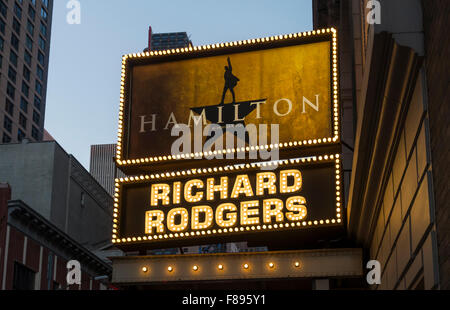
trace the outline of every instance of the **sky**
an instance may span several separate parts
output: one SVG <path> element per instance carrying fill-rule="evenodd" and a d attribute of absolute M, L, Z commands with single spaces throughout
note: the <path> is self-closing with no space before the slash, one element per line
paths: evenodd
<path fill-rule="evenodd" d="M 148 27 L 152 26 L 153 32 L 187 32 L 194 45 L 200 45 L 256 38 L 312 30 L 312 0 L 135 0 L 79 0 L 81 7 L 81 24 L 68 24 L 66 17 L 70 10 L 65 7 L 70 0 L 54 0 L 46 111 L 45 128 L 69 154 L 73 154 L 84 167 L 89 170 L 90 152 L 90 145 L 116 143 L 118 118 L 121 65 L 121 59 L 123 54 L 142 52 L 148 43 Z"/>

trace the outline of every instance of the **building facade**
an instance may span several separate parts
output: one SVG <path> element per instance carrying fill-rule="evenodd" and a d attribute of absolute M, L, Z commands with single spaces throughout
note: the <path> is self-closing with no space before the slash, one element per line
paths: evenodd
<path fill-rule="evenodd" d="M 52 20 L 53 0 L 24 0 L 20 1 L 8 0 L 0 0 L 0 7 L 0 123 L 0 138 L 2 143 L 14 143 L 26 138 L 32 141 L 39 141 L 43 140 L 46 99 L 47 79 L 49 63 L 49 54 Z"/>
<path fill-rule="evenodd" d="M 11 188 L 5 184 L 0 184 L 0 290 L 98 290 L 108 288 L 107 282 L 103 282 L 98 279 L 107 278 L 111 272 L 111 267 L 57 227 L 23 202 L 11 200 Z M 68 272 L 67 263 L 72 260 L 79 260 L 81 267 L 80 284 L 68 284 L 66 277 Z"/>
<path fill-rule="evenodd" d="M 73 156 L 66 153 L 56 141 L 33 143 L 24 142 L 20 144 L 4 144 L 0 146 L 0 182 L 9 184 L 13 190 L 11 200 L 21 201 L 74 240 L 90 250 L 95 250 L 110 243 L 110 237 L 109 233 L 112 226 L 112 211 L 113 199 L 106 191 L 82 166 Z"/>
<path fill-rule="evenodd" d="M 449 136 L 448 122 L 441 117 L 448 111 L 448 86 L 443 81 L 449 81 L 442 50 L 448 50 L 444 30 L 448 24 L 449 3 L 442 1 L 348 1 L 318 0 L 314 3 L 314 23 L 316 28 L 335 26 L 340 29 L 341 55 L 341 85 L 348 88 L 342 91 L 344 103 L 348 98 L 348 106 L 343 106 L 343 117 L 353 121 L 354 142 L 349 149 L 348 157 L 352 156 L 347 193 L 347 220 L 349 238 L 355 240 L 365 251 L 367 256 L 380 262 L 382 271 L 381 284 L 373 287 L 377 289 L 449 289 L 448 236 L 449 213 L 446 198 L 449 192 L 448 184 L 449 146 L 435 141 Z M 352 132 L 344 128 L 343 139 Z"/>
<path fill-rule="evenodd" d="M 105 190 L 112 196 L 114 195 L 114 182 L 115 178 L 119 178 L 125 176 L 123 172 L 116 168 L 114 160 L 117 144 L 106 144 L 104 145 L 95 145 L 91 146 L 90 169 L 90 174 L 96 179 L 98 183 L 102 185 Z"/>

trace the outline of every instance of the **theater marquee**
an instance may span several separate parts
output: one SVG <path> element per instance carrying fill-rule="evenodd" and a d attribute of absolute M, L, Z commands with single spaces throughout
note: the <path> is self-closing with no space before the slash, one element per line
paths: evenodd
<path fill-rule="evenodd" d="M 204 158 L 207 153 L 212 154 L 244 152 L 248 153 L 252 147 L 263 148 L 277 148 L 283 150 L 338 143 L 340 123 L 338 96 L 337 49 L 337 37 L 335 29 L 325 29 L 311 32 L 195 47 L 128 55 L 123 56 L 119 128 L 117 152 L 117 164 L 123 168 L 148 164 Z M 178 136 L 173 136 L 172 129 L 181 123 L 191 128 L 196 124 L 218 124 L 223 134 L 212 136 L 202 135 L 199 141 L 191 137 L 192 146 L 175 155 L 171 149 Z M 209 149 L 194 149 L 195 145 L 205 146 L 234 133 L 227 132 L 227 125 L 247 125 L 253 124 L 262 132 L 267 124 L 266 139 L 251 136 L 246 138 L 242 147 L 230 147 L 226 142 L 215 144 Z M 279 124 L 278 142 L 274 143 L 271 125 Z"/>
<path fill-rule="evenodd" d="M 146 248 L 153 248 L 195 244 L 206 242 L 218 243 L 232 241 L 249 240 L 253 236 L 264 233 L 270 233 L 271 237 L 284 236 L 292 236 L 300 230 L 314 230 L 322 227 L 342 225 L 341 187 L 341 162 L 338 154 L 283 160 L 276 162 L 247 164 L 188 170 L 117 179 L 115 200 L 113 242 L 117 244 L 145 244 Z M 273 170 L 264 172 L 261 168 L 265 165 L 273 165 Z"/>

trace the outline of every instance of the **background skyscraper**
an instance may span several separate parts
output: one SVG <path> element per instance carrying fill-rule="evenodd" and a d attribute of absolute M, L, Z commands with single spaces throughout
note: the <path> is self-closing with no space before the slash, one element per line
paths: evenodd
<path fill-rule="evenodd" d="M 49 55 L 53 4 L 53 0 L 23 0 L 19 1 L 7 0 L 0 0 L 0 139 L 1 143 L 12 143 L 19 142 L 26 138 L 32 141 L 39 141 L 43 140 Z"/>
<path fill-rule="evenodd" d="M 115 178 L 118 178 L 126 176 L 116 167 L 114 157 L 115 159 L 116 144 L 106 144 L 104 145 L 95 145 L 91 146 L 90 170 L 90 174 L 97 180 L 108 193 L 112 196 L 114 195 L 114 188 Z"/>
<path fill-rule="evenodd" d="M 148 47 L 143 51 L 156 51 L 168 49 L 180 48 L 192 46 L 192 42 L 186 32 L 159 33 L 153 33 L 152 28 L 153 27 L 149 27 L 149 38 Z"/>

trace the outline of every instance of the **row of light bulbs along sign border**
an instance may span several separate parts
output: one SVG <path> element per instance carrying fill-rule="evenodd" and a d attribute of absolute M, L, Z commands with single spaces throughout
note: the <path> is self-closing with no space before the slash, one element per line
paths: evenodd
<path fill-rule="evenodd" d="M 168 240 L 181 238 L 223 234 L 235 232 L 254 231 L 264 231 L 282 228 L 288 228 L 323 225 L 328 224 L 340 224 L 342 220 L 341 187 L 341 163 L 339 154 L 333 154 L 329 155 L 324 155 L 283 160 L 277 161 L 246 164 L 239 164 L 221 167 L 197 169 L 191 169 L 180 171 L 146 175 L 134 176 L 116 179 L 115 185 L 113 218 L 112 242 L 119 244 L 132 243 L 164 239 Z M 335 165 L 336 212 L 336 218 L 292 223 L 286 223 L 263 225 L 257 225 L 242 227 L 227 228 L 193 232 L 161 234 L 153 236 L 144 236 L 121 238 L 118 237 L 119 229 L 119 211 L 120 189 L 121 184 L 127 184 L 140 183 L 152 180 L 168 179 L 176 177 L 185 176 L 204 175 L 216 172 L 224 172 L 237 171 L 247 169 L 260 169 L 261 167 L 280 166 L 293 164 L 321 162 L 324 161 L 334 161 Z"/>
<path fill-rule="evenodd" d="M 151 271 L 150 267 L 146 266 L 144 266 L 140 268 L 143 273 L 147 273 Z M 301 264 L 300 261 L 296 261 L 294 262 L 293 262 L 292 266 L 299 269 L 301 268 Z M 276 266 L 273 262 L 269 262 L 266 266 L 270 269 L 274 269 L 277 267 Z M 249 270 L 251 266 L 247 263 L 242 264 L 242 269 L 247 270 Z M 175 268 L 171 265 L 167 266 L 167 270 L 169 273 L 174 272 Z M 192 268 L 193 271 L 196 272 L 200 270 L 200 267 L 197 265 L 193 265 Z M 217 264 L 217 269 L 221 271 L 225 269 L 225 267 L 223 264 L 219 264 L 218 266 Z"/>
<path fill-rule="evenodd" d="M 122 65 L 120 99 L 117 150 L 116 148 L 116 162 L 118 166 L 136 165 L 154 162 L 162 162 L 171 160 L 192 159 L 202 157 L 205 155 L 212 155 L 259 150 L 303 146 L 309 146 L 319 144 L 335 143 L 339 141 L 339 125 L 338 74 L 337 39 L 337 30 L 334 28 L 327 28 L 318 30 L 261 38 L 208 45 L 181 48 L 159 51 L 153 51 L 141 53 L 136 53 L 124 55 L 122 59 Z M 332 67 L 333 121 L 333 130 L 334 136 L 322 138 L 299 141 L 295 141 L 271 145 L 267 145 L 247 147 L 211 151 L 206 154 L 202 152 L 186 154 L 182 154 L 174 156 L 170 155 L 124 160 L 122 157 L 124 126 L 125 92 L 125 87 L 127 63 L 128 60 L 156 57 L 162 57 L 172 55 L 191 53 L 202 51 L 241 46 L 287 40 L 305 37 L 317 36 L 327 34 L 332 34 Z"/>

